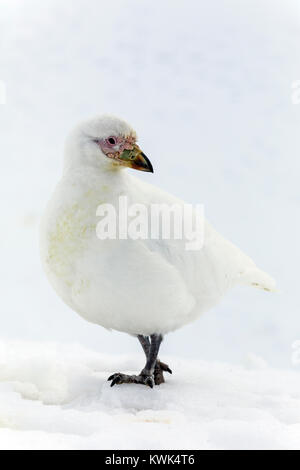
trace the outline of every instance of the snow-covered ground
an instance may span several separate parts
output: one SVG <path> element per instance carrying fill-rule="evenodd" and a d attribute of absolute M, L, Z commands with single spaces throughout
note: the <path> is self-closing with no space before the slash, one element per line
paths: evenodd
<path fill-rule="evenodd" d="M 259 358 L 250 355 L 245 366 L 234 366 L 224 363 L 182 360 L 171 356 L 166 358 L 173 370 L 166 383 L 153 389 L 138 385 L 122 385 L 111 388 L 106 380 L 109 374 L 116 371 L 138 371 L 141 367 L 144 356 L 114 356 L 95 353 L 76 345 L 63 346 L 52 343 L 1 342 L 0 350 L 0 449 L 219 449 L 300 449 L 300 376 L 296 372 L 271 369 Z"/>
<path fill-rule="evenodd" d="M 299 266 L 300 262 L 299 181 L 300 165 L 299 150 L 300 106 L 292 103 L 292 83 L 300 78 L 300 0 L 166 0 L 157 3 L 146 0 L 25 0 L 0 0 L 0 80 L 6 84 L 6 104 L 0 104 L 0 145 L 1 165 L 0 204 L 1 221 L 0 240 L 1 250 L 0 379 L 0 445 L 4 447 L 141 448 L 231 448 L 300 448 L 299 367 L 291 362 L 293 341 L 300 340 Z M 38 223 L 47 200 L 61 173 L 64 139 L 71 127 L 81 119 L 101 112 L 111 112 L 125 118 L 137 129 L 141 146 L 154 164 L 155 174 L 138 176 L 157 185 L 191 203 L 204 203 L 206 215 L 217 230 L 241 248 L 278 281 L 279 293 L 273 295 L 246 288 L 235 289 L 215 308 L 193 324 L 167 336 L 163 345 L 162 358 L 168 360 L 174 371 L 166 384 L 154 390 L 126 386 L 110 389 L 105 380 L 110 373 L 119 370 L 140 370 L 142 357 L 117 356 L 138 353 L 139 347 L 136 340 L 120 333 L 110 333 L 83 320 L 61 302 L 48 284 L 42 272 L 38 252 Z"/>

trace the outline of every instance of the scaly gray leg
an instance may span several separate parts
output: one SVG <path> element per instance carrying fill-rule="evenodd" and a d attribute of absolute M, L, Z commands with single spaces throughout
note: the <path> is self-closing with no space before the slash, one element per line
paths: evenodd
<path fill-rule="evenodd" d="M 138 335 L 137 337 L 143 349 L 146 356 L 147 359 L 148 357 L 150 347 L 150 343 L 149 336 Z"/>
<path fill-rule="evenodd" d="M 163 363 L 158 358 L 156 361 L 154 372 L 154 380 L 156 385 L 160 385 L 160 384 L 165 382 L 163 372 L 167 372 L 171 374 L 172 374 L 172 371 L 167 364 Z M 148 336 L 138 335 L 138 338 L 143 349 L 147 359 L 148 359 L 148 357 L 150 346 L 150 341 Z"/>
<path fill-rule="evenodd" d="M 139 375 L 129 375 L 120 373 L 116 373 L 110 376 L 107 380 L 111 381 L 111 386 L 114 386 L 115 384 L 130 383 L 135 383 L 140 384 L 147 385 L 153 388 L 155 382 L 154 377 L 156 366 L 157 361 L 157 357 L 160 345 L 162 341 L 162 335 L 157 335 L 155 334 L 150 336 L 151 340 L 150 343 L 149 338 L 145 339 L 141 343 L 144 349 L 147 360 L 144 368 Z"/>

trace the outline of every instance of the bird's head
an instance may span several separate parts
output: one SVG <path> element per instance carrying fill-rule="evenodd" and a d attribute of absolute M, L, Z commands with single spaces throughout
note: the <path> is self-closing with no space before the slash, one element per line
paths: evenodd
<path fill-rule="evenodd" d="M 71 133 L 67 139 L 65 153 L 65 166 L 67 169 L 85 166 L 90 166 L 105 170 L 114 170 L 129 167 L 141 171 L 154 172 L 150 161 L 136 143 L 137 137 L 135 132 L 130 125 L 121 119 L 110 115 L 101 115 L 93 118 L 78 125 Z"/>

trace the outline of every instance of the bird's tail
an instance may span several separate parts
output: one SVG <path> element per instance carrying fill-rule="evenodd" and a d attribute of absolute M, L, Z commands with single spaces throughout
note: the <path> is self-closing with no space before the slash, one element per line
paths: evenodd
<path fill-rule="evenodd" d="M 269 292 L 276 292 L 276 281 L 269 275 L 263 271 L 256 267 L 254 267 L 249 269 L 242 274 L 240 278 L 240 283 L 245 285 L 249 285 Z"/>

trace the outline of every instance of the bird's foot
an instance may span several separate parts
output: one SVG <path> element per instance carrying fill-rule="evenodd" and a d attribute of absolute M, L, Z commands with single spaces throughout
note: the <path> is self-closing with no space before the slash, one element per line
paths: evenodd
<path fill-rule="evenodd" d="M 147 385 L 151 388 L 153 388 L 155 382 L 154 381 L 154 377 L 151 375 L 142 374 L 136 375 L 129 375 L 118 372 L 111 375 L 108 379 L 108 381 L 111 381 L 111 387 L 112 387 L 117 384 L 117 385 L 122 384 L 127 384 L 131 383 Z"/>
<path fill-rule="evenodd" d="M 172 371 L 167 364 L 164 363 L 157 359 L 154 372 L 154 379 L 155 385 L 160 385 L 160 384 L 165 382 L 163 372 L 167 372 L 171 374 L 172 374 Z"/>

